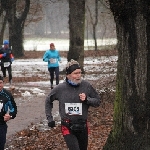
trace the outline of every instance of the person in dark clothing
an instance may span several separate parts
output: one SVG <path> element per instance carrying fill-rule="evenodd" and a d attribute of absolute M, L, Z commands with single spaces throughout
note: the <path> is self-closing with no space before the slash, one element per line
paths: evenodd
<path fill-rule="evenodd" d="M 6 76 L 6 70 L 8 71 L 9 79 L 10 86 L 12 83 L 12 69 L 11 65 L 14 60 L 14 57 L 10 48 L 9 47 L 9 41 L 7 40 L 6 39 L 3 43 L 4 45 L 5 46 L 0 49 L 0 54 L 1 66 L 1 70 L 3 74 L 4 79 Z"/>
<path fill-rule="evenodd" d="M 72 60 L 67 63 L 66 70 L 66 80 L 62 83 L 61 83 L 54 88 L 47 97 L 45 101 L 45 111 L 48 122 L 48 126 L 52 128 L 55 127 L 55 122 L 53 119 L 52 113 L 53 103 L 54 99 L 59 101 L 59 112 L 61 119 L 61 130 L 65 141 L 69 149 L 70 150 L 87 150 L 88 144 L 88 134 L 89 128 L 87 120 L 88 114 L 88 110 L 90 106 L 94 107 L 98 107 L 100 104 L 100 97 L 99 95 L 89 82 L 86 81 L 81 79 L 81 69 L 78 62 L 74 60 Z"/>
<path fill-rule="evenodd" d="M 7 127 L 7 121 L 11 120 L 9 119 L 14 119 L 16 117 L 17 111 L 17 107 L 13 97 L 12 94 L 2 87 L 4 86 L 3 77 L 0 76 L 0 150 L 4 150 L 5 145 L 6 141 Z"/>
<path fill-rule="evenodd" d="M 61 60 L 58 50 L 55 49 L 55 47 L 54 43 L 51 43 L 50 45 L 50 49 L 45 52 L 43 56 L 43 61 L 48 62 L 48 70 L 50 74 L 50 79 L 51 89 L 53 89 L 53 85 L 54 75 L 55 72 L 56 78 L 56 85 L 60 84 L 59 83 L 59 62 L 61 62 Z"/>

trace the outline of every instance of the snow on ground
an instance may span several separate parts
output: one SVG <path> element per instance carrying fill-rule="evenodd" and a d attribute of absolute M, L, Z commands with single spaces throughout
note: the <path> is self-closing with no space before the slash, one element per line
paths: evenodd
<path fill-rule="evenodd" d="M 112 76 L 116 76 L 116 66 L 118 57 L 116 56 L 102 56 L 100 57 L 94 57 L 96 58 L 90 57 L 86 57 L 84 61 L 84 68 L 85 72 L 87 72 L 83 77 L 84 79 L 89 80 L 96 80 L 101 79 Z M 47 78 L 49 75 L 47 67 L 47 62 L 44 62 L 41 57 L 41 59 L 17 59 L 13 62 L 12 67 L 12 71 L 13 77 L 30 77 L 35 76 L 45 78 Z M 16 83 L 15 86 L 20 92 L 23 91 L 25 92 L 21 93 L 22 96 L 31 96 L 32 94 L 40 96 L 43 96 L 45 92 L 42 87 L 49 88 L 50 84 L 49 80 L 47 81 L 30 82 L 20 83 Z M 67 59 L 63 57 L 62 56 L 62 61 L 60 64 L 60 71 L 61 71 L 65 68 L 67 61 Z M 7 82 L 5 86 L 6 89 L 9 88 L 9 84 Z M 64 79 L 60 80 L 60 83 L 64 81 L 62 80 Z M 64 78 L 65 80 L 65 76 L 64 74 Z M 90 71 L 90 75 L 89 73 Z"/>
<path fill-rule="evenodd" d="M 44 50 L 49 49 L 49 45 L 51 42 L 56 44 L 56 49 L 63 50 L 64 52 L 64 50 L 68 51 L 69 49 L 69 40 L 60 39 L 56 39 L 42 38 L 37 38 L 37 36 L 34 40 L 33 38 L 31 39 L 26 39 L 24 42 L 24 49 L 27 51 L 33 50 L 42 51 L 46 51 Z M 109 39 L 97 39 L 97 43 L 99 45 L 97 45 L 98 47 L 103 46 L 108 46 L 112 45 L 110 46 L 116 45 L 117 41 L 117 39 L 116 38 L 113 38 Z M 92 40 L 88 39 L 90 40 L 85 40 L 84 43 L 84 50 L 90 50 L 90 47 L 94 47 L 95 45 L 95 43 L 93 39 Z"/>

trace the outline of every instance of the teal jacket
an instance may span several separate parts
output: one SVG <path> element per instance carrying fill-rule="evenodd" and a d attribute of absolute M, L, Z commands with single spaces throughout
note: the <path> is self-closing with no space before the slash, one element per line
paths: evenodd
<path fill-rule="evenodd" d="M 50 50 L 50 49 L 46 51 L 43 56 L 43 61 L 48 62 L 48 68 L 54 67 L 58 67 L 59 65 L 58 61 L 62 61 L 61 60 L 58 50 Z"/>

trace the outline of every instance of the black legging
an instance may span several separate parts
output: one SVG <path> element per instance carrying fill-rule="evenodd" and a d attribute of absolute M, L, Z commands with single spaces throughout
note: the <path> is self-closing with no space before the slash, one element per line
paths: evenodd
<path fill-rule="evenodd" d="M 86 128 L 83 132 L 77 133 L 73 133 L 65 135 L 64 136 L 65 141 L 69 149 L 70 150 L 87 150 L 88 142 L 88 128 Z"/>
<path fill-rule="evenodd" d="M 1 70 L 3 74 L 3 77 L 6 77 L 6 69 L 7 69 L 9 77 L 9 83 L 11 83 L 12 77 L 12 69 L 10 64 L 8 67 L 1 66 Z"/>
<path fill-rule="evenodd" d="M 48 70 L 50 74 L 50 82 L 52 86 L 53 84 L 54 77 L 54 73 L 55 71 L 56 79 L 56 85 L 60 84 L 59 83 L 59 67 L 50 67 L 52 68 L 48 68 Z"/>
<path fill-rule="evenodd" d="M 7 128 L 7 124 L 3 124 L 5 125 L 0 125 L 0 150 L 4 150 L 4 148 L 6 141 Z"/>

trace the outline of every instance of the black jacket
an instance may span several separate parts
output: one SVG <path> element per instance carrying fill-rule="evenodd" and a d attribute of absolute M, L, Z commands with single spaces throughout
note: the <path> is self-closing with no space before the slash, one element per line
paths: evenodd
<path fill-rule="evenodd" d="M 11 64 L 11 60 L 12 52 L 10 48 L 5 49 L 3 48 L 0 49 L 0 54 L 2 54 L 6 53 L 6 57 L 2 57 L 0 60 L 1 60 L 1 64 L 2 66 L 4 62 L 10 62 Z"/>
<path fill-rule="evenodd" d="M 12 116 L 12 119 L 16 117 L 17 111 L 17 107 L 13 97 L 12 94 L 5 89 L 3 88 L 0 92 L 0 124 L 6 124 L 5 120 L 4 122 L 4 118 L 3 116 L 7 113 L 11 114 L 9 115 Z"/>

